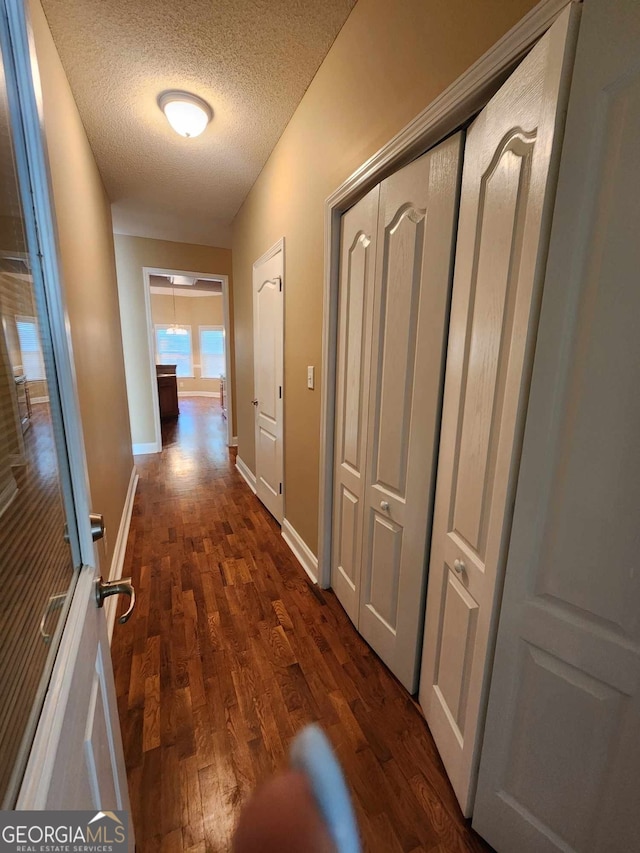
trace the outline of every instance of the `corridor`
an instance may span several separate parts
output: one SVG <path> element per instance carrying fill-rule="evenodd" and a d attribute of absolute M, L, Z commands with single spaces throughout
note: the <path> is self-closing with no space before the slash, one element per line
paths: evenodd
<path fill-rule="evenodd" d="M 226 430 L 216 400 L 182 398 L 180 419 L 163 427 L 163 453 L 135 459 L 140 477 L 128 542 L 124 574 L 131 574 L 139 597 L 132 619 L 125 626 L 115 625 L 112 653 L 138 851 L 227 851 L 241 806 L 258 783 L 286 765 L 288 745 L 294 733 L 307 722 L 318 721 L 328 734 L 341 761 L 352 793 L 366 851 L 426 851 L 449 853 L 490 849 L 464 823 L 420 710 L 352 627 L 333 594 L 312 585 L 280 536 L 280 529 L 236 472 L 234 455 L 225 447 Z"/>

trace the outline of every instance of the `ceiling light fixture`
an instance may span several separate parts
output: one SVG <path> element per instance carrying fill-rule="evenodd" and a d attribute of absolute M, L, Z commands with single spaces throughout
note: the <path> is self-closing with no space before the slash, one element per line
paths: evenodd
<path fill-rule="evenodd" d="M 174 323 L 169 326 L 166 330 L 166 335 L 178 335 L 183 336 L 188 335 L 188 330 L 185 328 L 177 324 L 176 309 L 175 295 L 175 291 L 172 286 L 173 306 L 173 313 Z"/>
<path fill-rule="evenodd" d="M 213 111 L 209 104 L 200 97 L 183 91 L 172 90 L 161 93 L 158 98 L 158 105 L 164 113 L 171 127 L 180 135 L 187 138 L 196 137 L 204 131 L 213 116 Z"/>

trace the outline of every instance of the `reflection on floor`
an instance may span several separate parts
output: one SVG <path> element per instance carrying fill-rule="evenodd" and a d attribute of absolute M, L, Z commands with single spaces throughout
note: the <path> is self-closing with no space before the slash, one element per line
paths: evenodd
<path fill-rule="evenodd" d="M 423 718 L 417 706 L 353 628 L 333 594 L 313 587 L 280 536 L 280 529 L 241 479 L 225 444 L 226 430 L 215 399 L 182 399 L 179 421 L 165 427 L 163 453 L 136 459 L 140 476 L 124 571 L 132 574 L 139 598 L 133 619 L 114 632 L 113 655 L 138 851 L 227 851 L 241 805 L 258 783 L 285 765 L 288 745 L 295 731 L 308 721 L 320 721 L 335 746 L 352 791 L 366 851 L 482 851 L 488 849 L 463 821 Z"/>

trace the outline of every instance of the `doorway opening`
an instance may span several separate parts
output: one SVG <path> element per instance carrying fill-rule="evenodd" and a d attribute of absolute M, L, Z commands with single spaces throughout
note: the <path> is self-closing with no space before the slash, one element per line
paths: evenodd
<path fill-rule="evenodd" d="M 227 276 L 189 271 L 143 267 L 149 357 L 151 368 L 156 447 L 161 449 L 165 435 L 180 433 L 170 427 L 180 418 L 181 404 L 184 413 L 206 410 L 219 414 L 223 421 L 227 446 L 233 446 L 233 407 L 231 373 L 229 287 Z M 198 398 L 200 402 L 195 407 L 192 402 Z"/>

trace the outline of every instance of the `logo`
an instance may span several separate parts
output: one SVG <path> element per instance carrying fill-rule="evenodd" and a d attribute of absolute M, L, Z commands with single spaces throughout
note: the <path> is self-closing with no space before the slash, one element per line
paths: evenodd
<path fill-rule="evenodd" d="M 106 811 L 0 811 L 0 853 L 81 853 L 123 853 L 128 850 L 128 817 L 126 812 Z"/>

